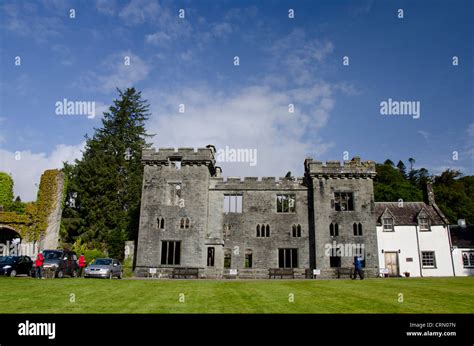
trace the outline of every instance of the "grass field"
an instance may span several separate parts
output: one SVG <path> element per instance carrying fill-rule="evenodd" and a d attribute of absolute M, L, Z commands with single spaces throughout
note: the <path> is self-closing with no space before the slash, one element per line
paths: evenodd
<path fill-rule="evenodd" d="M 276 280 L 246 281 L 170 280 L 124 280 L 72 279 L 38 280 L 27 278 L 0 278 L 0 313 L 474 313 L 474 277 L 466 278 L 381 279 L 351 280 Z M 295 302 L 289 302 L 293 296 Z"/>

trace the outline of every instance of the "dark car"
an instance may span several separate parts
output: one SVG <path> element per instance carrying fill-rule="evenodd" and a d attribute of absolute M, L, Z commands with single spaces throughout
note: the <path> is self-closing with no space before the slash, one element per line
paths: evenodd
<path fill-rule="evenodd" d="M 30 273 L 33 263 L 30 257 L 26 256 L 2 256 L 0 259 L 0 275 L 2 275 L 14 277 L 21 274 L 25 274 L 27 275 Z"/>
<path fill-rule="evenodd" d="M 43 275 L 46 276 L 51 273 L 55 277 L 59 278 L 63 278 L 65 275 L 73 277 L 77 277 L 78 266 L 77 261 L 77 257 L 76 253 L 71 251 L 65 250 L 44 250 L 42 252 L 44 257 L 43 270 Z M 34 268 L 33 270 L 33 277 L 34 275 Z"/>

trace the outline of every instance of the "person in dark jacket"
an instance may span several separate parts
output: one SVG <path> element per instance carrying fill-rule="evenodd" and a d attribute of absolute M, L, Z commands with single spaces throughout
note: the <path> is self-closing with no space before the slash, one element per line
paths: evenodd
<path fill-rule="evenodd" d="M 36 266 L 36 278 L 41 279 L 43 278 L 43 268 L 44 258 L 41 252 L 37 255 L 35 264 Z"/>
<path fill-rule="evenodd" d="M 354 273 L 353 280 L 357 278 L 357 273 L 362 281 L 364 278 L 362 268 L 362 260 L 360 256 L 355 256 L 354 259 Z"/>

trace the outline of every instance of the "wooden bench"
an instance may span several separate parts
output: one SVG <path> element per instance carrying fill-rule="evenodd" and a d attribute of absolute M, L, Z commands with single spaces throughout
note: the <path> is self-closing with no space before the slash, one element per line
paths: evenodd
<path fill-rule="evenodd" d="M 294 272 L 293 268 L 270 268 L 269 271 L 269 279 L 278 277 L 279 276 L 282 280 L 283 278 L 284 277 L 290 277 L 294 279 Z"/>
<path fill-rule="evenodd" d="M 191 268 L 184 267 L 180 268 L 174 268 L 172 274 L 172 278 L 182 278 L 186 279 L 190 277 L 195 277 L 196 279 L 199 278 L 199 268 Z"/>
<path fill-rule="evenodd" d="M 343 275 L 348 275 L 351 279 L 353 275 L 353 268 L 347 267 L 336 268 L 337 277 L 339 278 Z"/>

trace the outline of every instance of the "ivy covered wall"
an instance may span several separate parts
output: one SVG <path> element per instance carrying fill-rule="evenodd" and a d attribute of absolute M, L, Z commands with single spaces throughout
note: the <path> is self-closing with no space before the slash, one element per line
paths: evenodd
<path fill-rule="evenodd" d="M 41 177 L 36 202 L 26 203 L 24 213 L 8 212 L 0 212 L 0 225 L 6 225 L 16 230 L 25 241 L 38 241 L 44 238 L 46 230 L 48 226 L 48 219 L 58 205 L 62 208 L 64 201 L 66 184 L 63 172 L 57 169 L 45 171 Z M 10 203 L 13 199 L 13 181 L 8 174 L 0 172 L 0 180 L 1 196 L 7 196 L 4 198 L 10 198 Z M 7 191 L 11 185 L 11 194 Z M 63 187 L 63 191 L 58 191 L 59 187 Z"/>

